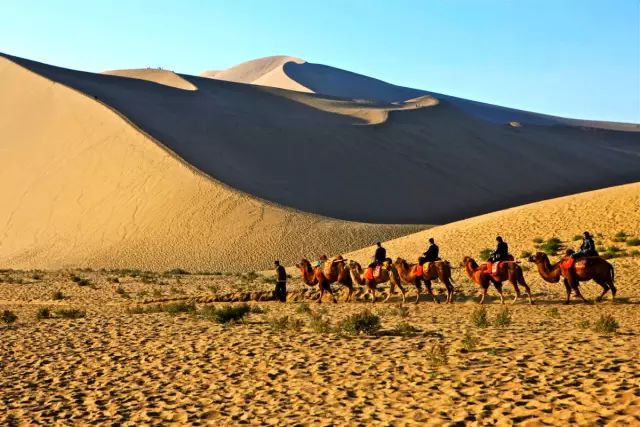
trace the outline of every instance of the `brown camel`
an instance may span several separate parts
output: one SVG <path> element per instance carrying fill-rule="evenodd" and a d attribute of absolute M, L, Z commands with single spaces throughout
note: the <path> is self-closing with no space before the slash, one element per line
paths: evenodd
<path fill-rule="evenodd" d="M 479 303 L 483 305 L 489 286 L 493 283 L 500 296 L 501 305 L 504 301 L 502 290 L 502 282 L 497 282 L 491 281 L 489 276 L 486 272 L 485 266 L 479 266 L 472 257 L 465 256 L 463 260 L 462 265 L 470 279 L 475 283 L 480 286 L 482 293 Z"/>
<path fill-rule="evenodd" d="M 530 289 L 524 278 L 522 268 L 513 259 L 500 262 L 496 273 L 488 272 L 485 264 L 478 265 L 473 258 L 465 257 L 463 263 L 468 275 L 475 283 L 480 284 L 483 290 L 483 294 L 480 303 L 483 303 L 488 287 L 483 285 L 482 280 L 483 273 L 496 288 L 500 294 L 501 302 L 503 302 L 502 287 L 502 282 L 508 280 L 513 286 L 516 294 L 513 303 L 515 303 L 521 295 L 519 285 L 524 287 L 530 304 L 533 304 L 531 293 Z"/>
<path fill-rule="evenodd" d="M 371 280 L 367 279 L 365 272 L 359 263 L 353 260 L 349 260 L 349 268 L 351 275 L 353 281 L 359 285 L 365 287 L 366 291 L 365 295 L 370 294 L 372 297 L 372 303 L 376 303 L 376 289 L 378 284 L 390 282 L 390 289 L 388 294 L 384 301 L 385 302 L 390 298 L 391 294 L 395 293 L 395 287 L 398 287 L 402 296 L 402 303 L 406 302 L 405 301 L 406 292 L 402 286 L 400 278 L 396 270 L 390 267 L 390 259 L 387 259 L 381 268 L 380 275 Z"/>
<path fill-rule="evenodd" d="M 354 291 L 353 282 L 349 270 L 345 264 L 345 260 L 340 256 L 331 261 L 326 261 L 332 264 L 329 272 L 322 267 L 312 267 L 311 263 L 306 259 L 302 259 L 300 263 L 296 265 L 300 270 L 303 282 L 309 286 L 313 286 L 318 285 L 320 293 L 317 303 L 321 303 L 323 297 L 326 291 L 330 294 L 334 303 L 338 303 L 331 287 L 332 283 L 337 282 L 344 286 L 349 290 L 345 302 L 350 302 Z"/>
<path fill-rule="evenodd" d="M 617 290 L 614 284 L 614 268 L 612 264 L 600 257 L 587 257 L 576 259 L 572 266 L 567 266 L 562 262 L 551 264 L 547 255 L 541 252 L 538 252 L 529 258 L 529 261 L 535 263 L 539 273 L 544 280 L 551 283 L 558 283 L 561 277 L 566 290 L 567 296 L 565 304 L 569 304 L 572 288 L 576 296 L 587 302 L 579 290 L 579 283 L 585 281 L 593 280 L 603 288 L 601 295 L 597 297 L 597 301 L 601 301 L 610 288 L 612 295 L 612 301 L 615 301 L 615 297 Z"/>
<path fill-rule="evenodd" d="M 423 268 L 422 274 L 416 271 L 417 264 L 410 264 L 405 260 L 401 258 L 397 258 L 393 265 L 397 270 L 402 281 L 414 285 L 417 292 L 416 303 L 418 303 L 422 288 L 422 281 L 424 281 L 428 292 L 436 303 L 440 303 L 433 291 L 431 283 L 434 280 L 439 280 L 445 285 L 447 292 L 446 303 L 453 303 L 454 284 L 451 281 L 451 269 L 449 263 L 445 261 L 440 261 L 430 262 L 426 268 Z"/>

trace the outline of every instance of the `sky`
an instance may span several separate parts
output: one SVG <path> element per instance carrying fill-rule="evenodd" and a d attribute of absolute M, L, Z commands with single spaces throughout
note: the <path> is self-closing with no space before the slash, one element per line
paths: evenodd
<path fill-rule="evenodd" d="M 204 70 L 223 69 L 244 61 L 271 55 L 289 55 L 367 75 L 392 83 L 504 106 L 567 117 L 640 123 L 640 0 L 393 0 L 225 0 L 178 1 L 152 0 L 0 0 L 0 52 L 6 53 L 64 67 L 96 72 L 113 69 L 158 66 L 188 74 L 198 74 Z"/>

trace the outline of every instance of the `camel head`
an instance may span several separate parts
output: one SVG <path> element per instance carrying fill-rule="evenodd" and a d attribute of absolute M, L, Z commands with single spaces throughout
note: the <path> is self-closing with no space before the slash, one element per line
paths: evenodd
<path fill-rule="evenodd" d="M 541 252 L 537 252 L 529 257 L 528 260 L 529 261 L 537 264 L 543 262 L 547 262 L 549 261 L 548 257 L 545 253 Z"/>
<path fill-rule="evenodd" d="M 299 264 L 296 264 L 296 267 L 300 269 L 303 273 L 305 271 L 308 272 L 312 272 L 311 263 L 306 259 L 302 259 Z"/>
<path fill-rule="evenodd" d="M 477 264 L 473 258 L 469 256 L 465 256 L 462 261 L 460 265 L 460 267 L 464 267 L 469 264 L 471 263 L 472 267 L 478 266 L 477 265 Z"/>
<path fill-rule="evenodd" d="M 399 268 L 401 267 L 405 269 L 408 269 L 408 265 L 407 261 L 399 257 L 393 262 L 393 265 Z"/>

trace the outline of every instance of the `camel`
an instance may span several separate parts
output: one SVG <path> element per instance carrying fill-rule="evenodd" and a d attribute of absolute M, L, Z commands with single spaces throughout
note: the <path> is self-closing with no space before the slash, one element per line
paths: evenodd
<path fill-rule="evenodd" d="M 530 304 L 533 304 L 531 293 L 530 289 L 524 278 L 522 268 L 514 261 L 510 260 L 501 262 L 496 273 L 493 274 L 486 272 L 486 264 L 478 265 L 474 259 L 466 256 L 463 260 L 463 265 L 467 273 L 471 280 L 482 288 L 482 294 L 480 302 L 482 304 L 488 291 L 489 283 L 492 283 L 500 295 L 501 303 L 505 303 L 502 292 L 502 282 L 508 280 L 514 287 L 516 295 L 513 301 L 514 304 L 520 296 L 519 284 L 524 287 Z"/>
<path fill-rule="evenodd" d="M 300 263 L 295 265 L 300 269 L 303 282 L 309 286 L 313 286 L 318 285 L 320 293 L 319 297 L 316 302 L 320 304 L 326 291 L 330 294 L 334 303 L 338 303 L 331 286 L 332 283 L 337 282 L 348 288 L 348 293 L 345 302 L 350 302 L 354 291 L 353 282 L 349 270 L 345 264 L 345 260 L 339 255 L 334 261 L 326 261 L 332 263 L 328 277 L 322 267 L 312 267 L 311 262 L 303 258 Z"/>
<path fill-rule="evenodd" d="M 391 260 L 387 259 L 381 268 L 380 275 L 372 280 L 366 279 L 364 270 L 359 263 L 353 260 L 349 260 L 349 269 L 353 281 L 359 285 L 366 288 L 366 295 L 369 294 L 372 296 L 372 303 L 376 303 L 376 288 L 378 284 L 390 282 L 390 288 L 389 293 L 383 302 L 386 302 L 394 292 L 396 285 L 399 289 L 402 296 L 402 303 L 405 302 L 406 293 L 403 287 L 402 288 L 400 277 L 395 269 L 391 268 L 390 264 Z"/>
<path fill-rule="evenodd" d="M 570 303 L 571 290 L 573 290 L 576 296 L 587 302 L 579 290 L 579 283 L 585 281 L 593 280 L 603 288 L 601 295 L 596 300 L 601 301 L 610 288 L 612 295 L 612 301 L 615 301 L 615 297 L 617 290 L 614 284 L 614 266 L 600 257 L 587 257 L 576 259 L 574 265 L 568 268 L 564 266 L 562 262 L 551 264 L 547 255 L 541 252 L 537 252 L 536 254 L 529 257 L 529 261 L 535 263 L 539 273 L 544 280 L 550 283 L 558 283 L 562 277 L 567 295 L 566 304 Z"/>
<path fill-rule="evenodd" d="M 424 281 L 428 292 L 436 303 L 440 303 L 433 291 L 431 284 L 432 280 L 440 280 L 445 286 L 447 290 L 447 294 L 446 303 L 453 303 L 454 284 L 451 281 L 451 269 L 449 263 L 445 261 L 440 261 L 430 262 L 426 268 L 423 268 L 422 274 L 416 274 L 415 268 L 419 265 L 415 264 L 410 264 L 405 260 L 401 258 L 397 258 L 393 265 L 397 270 L 400 277 L 404 282 L 415 285 L 417 294 L 415 303 L 418 303 L 422 288 L 421 282 Z"/>

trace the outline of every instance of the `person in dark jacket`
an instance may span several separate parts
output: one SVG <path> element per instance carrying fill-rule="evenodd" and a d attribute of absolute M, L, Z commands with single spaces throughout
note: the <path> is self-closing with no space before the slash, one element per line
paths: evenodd
<path fill-rule="evenodd" d="M 274 260 L 276 275 L 276 285 L 274 294 L 277 300 L 281 302 L 286 302 L 286 295 L 287 297 L 286 286 L 287 276 L 285 268 L 280 264 L 279 260 Z"/>
<path fill-rule="evenodd" d="M 588 231 L 585 231 L 583 234 L 584 238 L 579 251 L 572 253 L 571 257 L 575 259 L 583 257 L 594 256 L 599 256 L 598 252 L 597 252 L 595 244 L 592 237 Z"/>
<path fill-rule="evenodd" d="M 374 254 L 374 259 L 372 265 L 373 266 L 382 265 L 386 258 L 386 250 L 381 244 L 381 242 L 377 242 L 376 245 L 377 247 Z"/>
<path fill-rule="evenodd" d="M 507 242 L 506 244 L 500 235 L 496 237 L 497 245 L 496 250 L 492 252 L 489 258 L 489 262 L 496 262 L 502 260 L 507 259 L 509 254 Z"/>
<path fill-rule="evenodd" d="M 427 250 L 420 259 L 420 263 L 421 265 L 427 262 L 431 262 L 439 260 L 439 247 L 435 243 L 434 238 L 429 238 L 429 246 Z"/>

